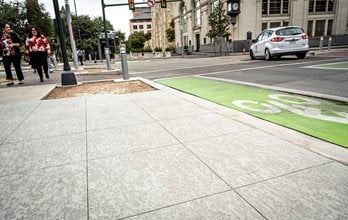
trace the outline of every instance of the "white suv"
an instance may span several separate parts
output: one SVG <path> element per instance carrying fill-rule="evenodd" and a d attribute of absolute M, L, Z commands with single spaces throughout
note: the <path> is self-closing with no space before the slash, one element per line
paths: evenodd
<path fill-rule="evenodd" d="M 251 59 L 255 59 L 255 57 L 264 57 L 265 60 L 270 60 L 273 58 L 279 58 L 283 55 L 296 55 L 300 59 L 304 59 L 309 49 L 308 42 L 308 36 L 301 27 L 295 26 L 289 26 L 287 27 L 280 27 L 267 29 L 261 32 L 254 42 L 251 46 L 249 52 Z"/>

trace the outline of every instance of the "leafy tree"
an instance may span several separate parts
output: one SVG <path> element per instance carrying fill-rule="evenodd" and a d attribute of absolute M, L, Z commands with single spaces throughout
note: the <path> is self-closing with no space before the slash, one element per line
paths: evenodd
<path fill-rule="evenodd" d="M 24 41 L 25 36 L 27 32 L 26 21 L 26 14 L 24 10 L 23 11 L 24 7 L 23 3 L 9 1 L 11 2 L 6 2 L 2 0 L 1 2 L 0 0 L 0 24 L 1 26 L 0 31 L 2 32 L 3 25 L 7 23 L 10 24 L 15 33 L 17 33 L 20 38 Z"/>
<path fill-rule="evenodd" d="M 143 48 L 144 46 L 145 40 L 145 36 L 143 32 L 137 32 L 132 34 L 131 34 L 128 39 L 129 47 L 132 49 L 138 50 Z"/>
<path fill-rule="evenodd" d="M 44 35 L 48 36 L 52 36 L 54 28 L 53 27 L 53 23 L 50 17 L 48 12 L 45 11 L 45 8 L 43 4 L 38 4 L 38 0 L 26 0 L 25 6 L 25 10 L 28 24 L 27 30 L 31 26 L 35 26 L 39 27 L 39 28 Z"/>
<path fill-rule="evenodd" d="M 170 24 L 170 29 L 169 27 L 166 31 L 166 37 L 169 43 L 170 42 L 174 42 L 175 40 L 175 34 L 174 23 L 174 19 L 173 19 Z"/>
<path fill-rule="evenodd" d="M 145 41 L 147 41 L 151 40 L 152 35 L 151 32 L 147 32 L 144 36 L 145 37 Z"/>
<path fill-rule="evenodd" d="M 230 18 L 229 16 L 225 14 L 225 10 L 224 10 L 222 1 L 220 0 L 217 5 L 217 6 L 209 16 L 208 19 L 208 23 L 210 27 L 210 29 L 207 34 L 206 36 L 210 37 L 211 38 L 220 43 L 220 54 L 221 56 L 222 46 L 222 41 L 224 37 L 227 37 L 231 34 L 228 32 L 230 23 Z"/>
<path fill-rule="evenodd" d="M 123 32 L 120 31 L 122 30 L 117 30 L 115 33 L 115 44 L 118 49 L 119 47 L 119 45 L 124 42 L 126 38 L 126 34 Z"/>

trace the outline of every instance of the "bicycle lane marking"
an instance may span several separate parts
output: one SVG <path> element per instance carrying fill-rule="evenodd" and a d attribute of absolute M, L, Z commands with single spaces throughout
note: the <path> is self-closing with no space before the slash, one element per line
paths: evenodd
<path fill-rule="evenodd" d="M 310 135 L 348 148 L 348 103 L 338 102 L 290 94 L 282 92 L 236 84 L 203 78 L 193 77 L 180 78 L 164 80 L 158 80 L 158 82 L 163 84 L 231 108 L 247 113 L 254 116 Z"/>

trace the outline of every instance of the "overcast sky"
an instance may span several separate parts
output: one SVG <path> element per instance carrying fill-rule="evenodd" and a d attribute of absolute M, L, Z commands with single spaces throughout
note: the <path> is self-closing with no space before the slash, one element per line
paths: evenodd
<path fill-rule="evenodd" d="M 120 30 L 126 33 L 127 37 L 129 34 L 129 20 L 132 16 L 131 12 L 127 6 L 118 6 L 114 7 L 105 7 L 105 13 L 106 19 L 111 22 L 115 30 Z M 78 15 L 88 15 L 92 17 L 102 16 L 101 0 L 75 0 L 76 6 L 76 10 Z M 51 14 L 52 18 L 55 18 L 54 13 L 53 0 L 39 0 L 39 2 L 44 4 L 47 11 Z M 108 4 L 127 3 L 129 0 L 104 0 L 104 4 Z M 73 14 L 75 13 L 74 0 L 68 0 L 70 7 L 71 13 Z M 58 0 L 60 8 L 65 5 L 65 0 Z M 145 0 L 136 0 L 140 2 Z"/>

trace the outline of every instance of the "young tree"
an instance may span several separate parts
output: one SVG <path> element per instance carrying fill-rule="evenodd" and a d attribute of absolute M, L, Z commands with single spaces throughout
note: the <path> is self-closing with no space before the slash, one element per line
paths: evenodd
<path fill-rule="evenodd" d="M 225 10 L 224 10 L 222 1 L 220 0 L 219 0 L 217 5 L 216 8 L 214 8 L 213 12 L 209 15 L 208 19 L 208 23 L 210 27 L 210 29 L 207 35 L 209 37 L 213 39 L 214 39 L 214 43 L 219 41 L 220 47 L 220 54 L 221 56 L 222 48 L 222 42 L 224 37 L 227 37 L 231 34 L 228 32 L 230 23 L 230 18 L 229 16 L 225 14 Z"/>
<path fill-rule="evenodd" d="M 166 37 L 169 43 L 170 42 L 174 42 L 175 40 L 175 33 L 174 24 L 174 20 L 173 18 L 170 24 L 170 29 L 169 27 L 166 31 Z"/>
<path fill-rule="evenodd" d="M 144 47 L 145 40 L 145 36 L 143 32 L 138 32 L 131 34 L 128 39 L 129 46 L 131 49 L 140 50 Z"/>
<path fill-rule="evenodd" d="M 24 10 L 25 7 L 24 7 L 23 3 L 9 1 L 11 2 L 0 1 L 0 21 L 1 27 L 0 32 L 2 32 L 3 25 L 7 23 L 9 23 L 14 31 L 15 31 L 22 40 L 24 40 L 24 36 L 27 34 L 26 21 L 26 14 Z"/>

